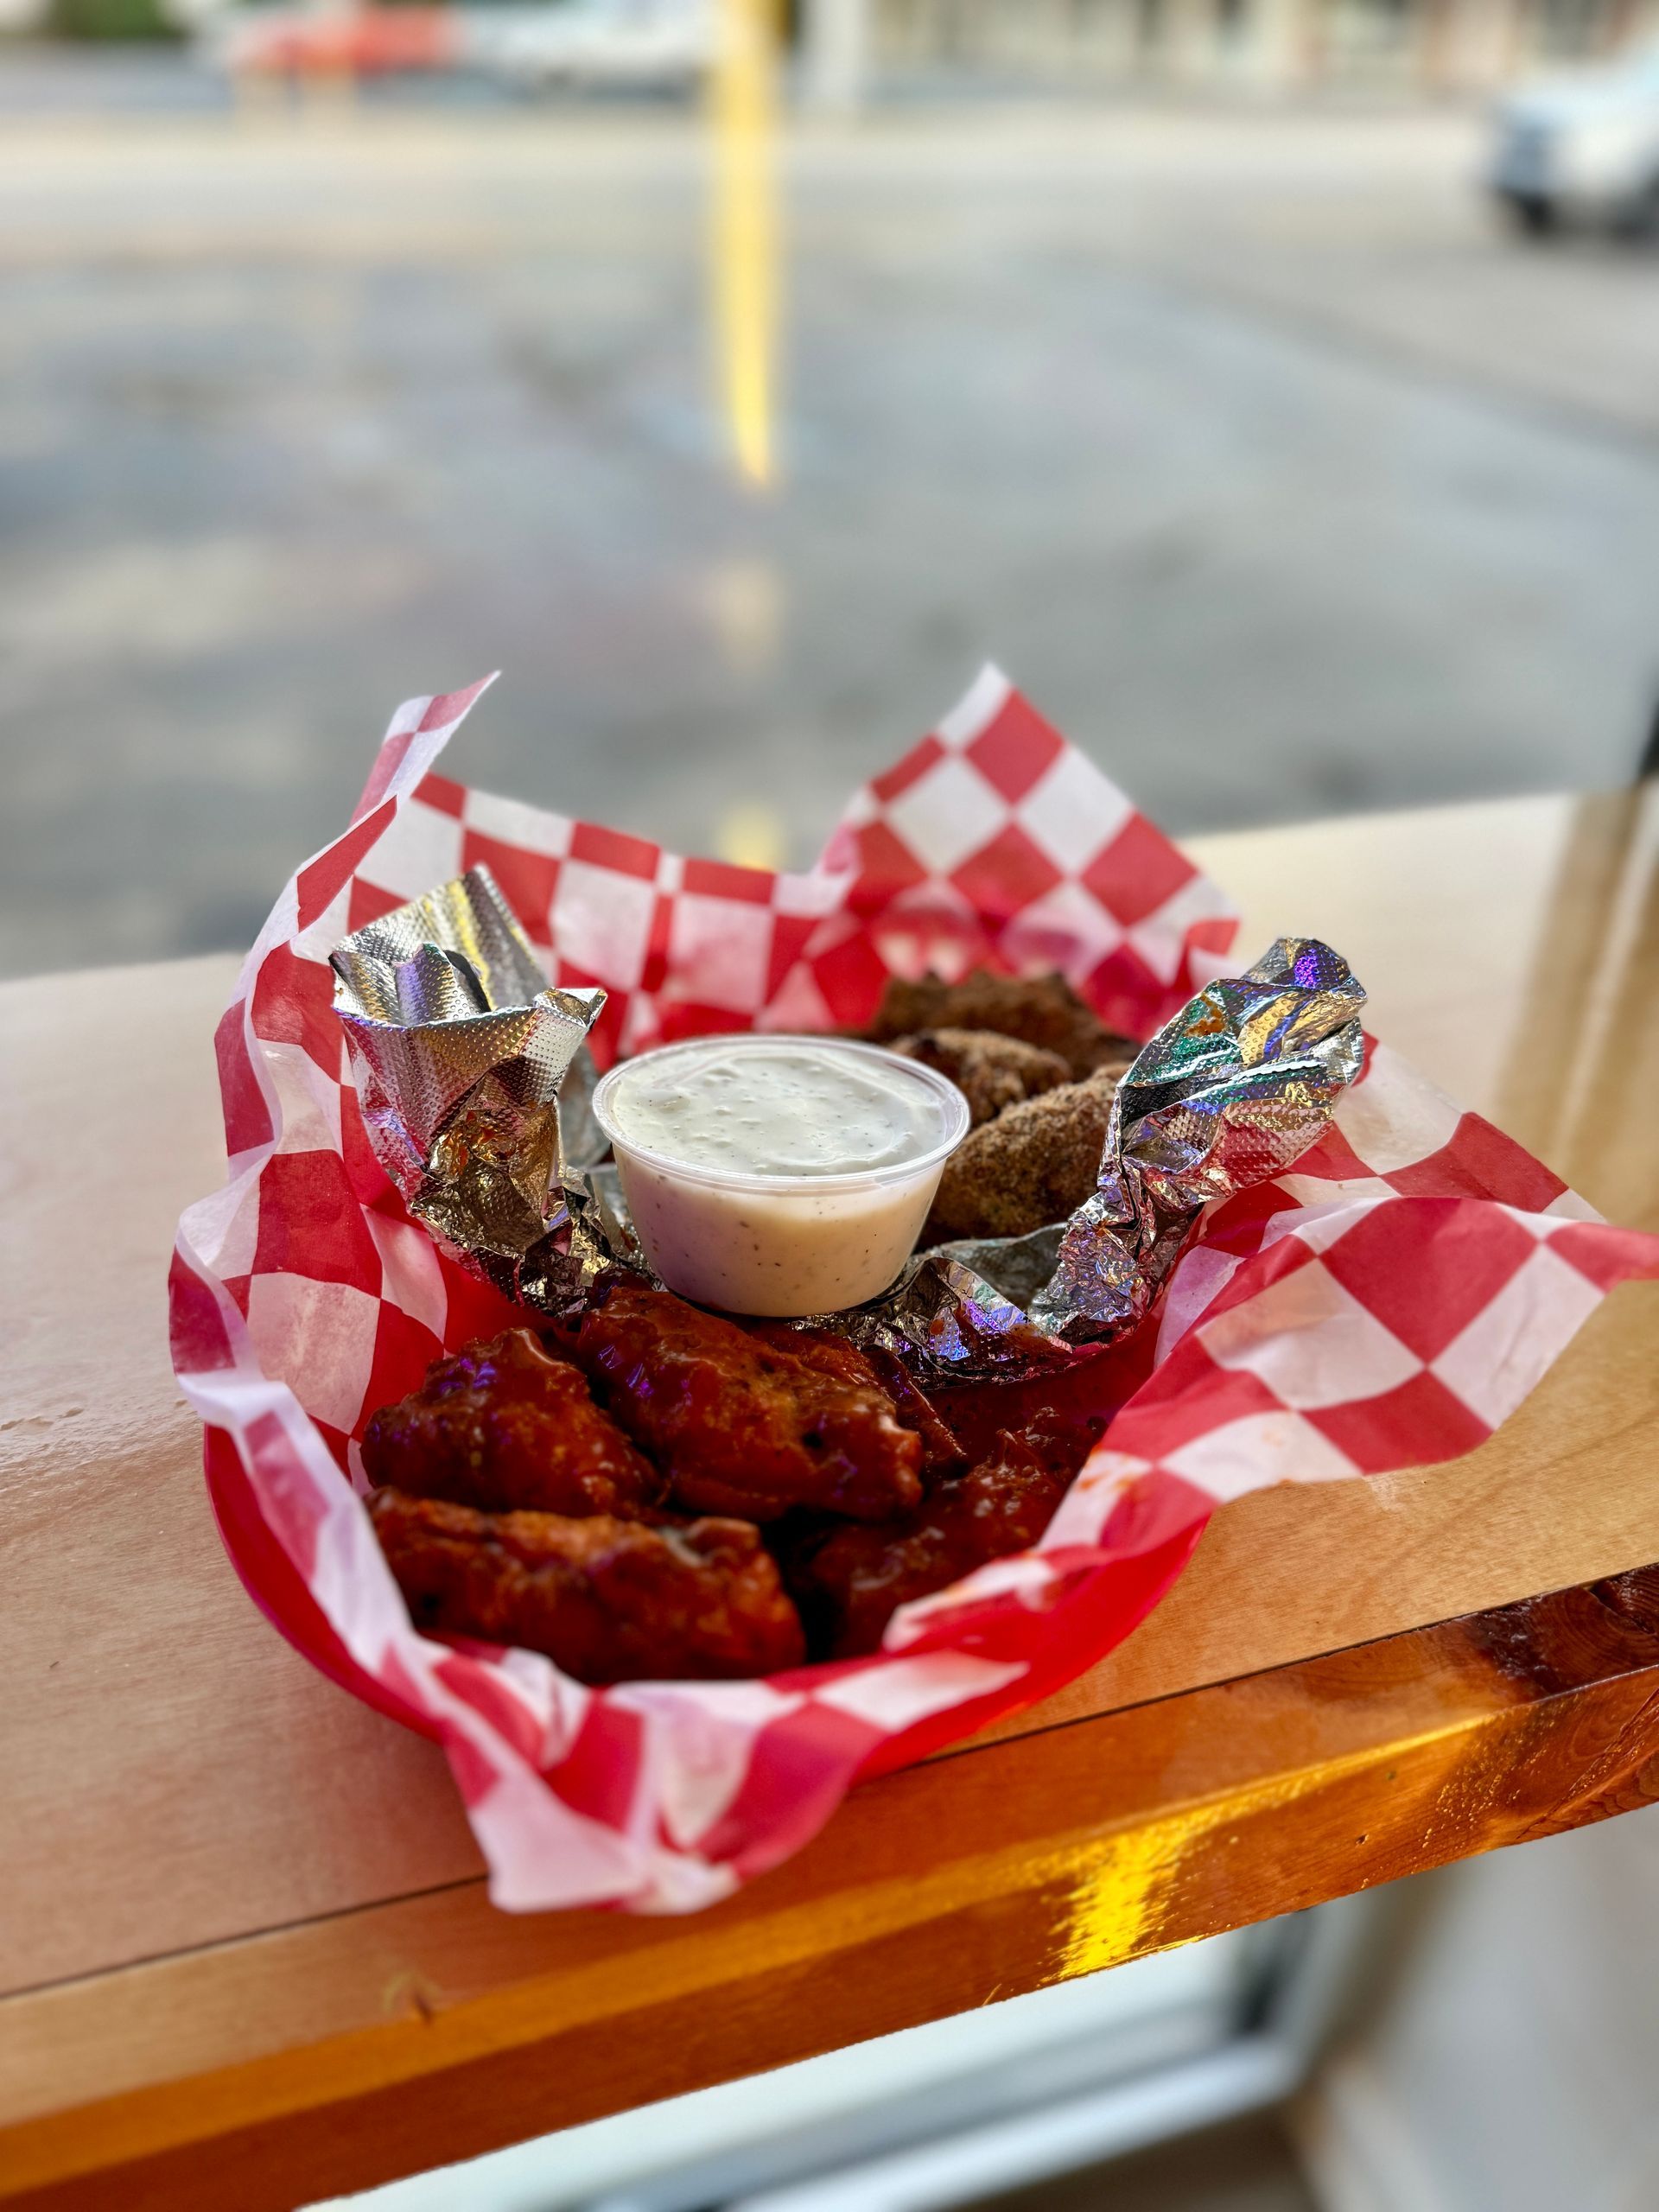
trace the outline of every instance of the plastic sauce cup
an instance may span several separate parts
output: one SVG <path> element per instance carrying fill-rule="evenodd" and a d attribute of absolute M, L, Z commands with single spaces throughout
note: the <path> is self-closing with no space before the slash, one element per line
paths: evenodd
<path fill-rule="evenodd" d="M 842 1310 L 874 1298 L 893 1283 L 913 1249 L 933 1199 L 944 1162 L 967 1133 L 970 1117 L 966 1099 L 950 1080 L 915 1061 L 850 1039 L 752 1032 L 734 1038 L 698 1038 L 619 1063 L 601 1079 L 594 1094 L 593 1112 L 612 1145 L 632 1224 L 652 1268 L 669 1288 L 697 1303 L 741 1314 L 786 1318 Z M 915 1087 L 922 1131 L 914 1156 L 880 1168 L 810 1174 L 737 1171 L 688 1162 L 630 1141 L 617 1127 L 617 1096 L 633 1071 L 649 1067 L 652 1080 L 672 1077 L 677 1058 L 691 1065 L 718 1045 L 739 1056 L 807 1046 L 829 1056 L 854 1056 Z"/>

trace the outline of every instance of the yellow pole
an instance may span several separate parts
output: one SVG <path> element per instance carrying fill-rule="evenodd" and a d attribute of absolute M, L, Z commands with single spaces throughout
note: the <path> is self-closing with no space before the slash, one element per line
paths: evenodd
<path fill-rule="evenodd" d="M 745 480 L 760 487 L 773 480 L 779 236 L 775 166 L 778 26 L 776 0 L 718 0 L 718 45 L 711 86 L 715 163 L 712 256 L 713 308 L 720 379 L 737 464 Z"/>

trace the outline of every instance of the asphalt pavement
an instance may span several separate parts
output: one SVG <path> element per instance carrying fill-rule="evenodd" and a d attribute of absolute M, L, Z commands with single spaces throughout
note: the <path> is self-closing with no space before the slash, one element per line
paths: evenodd
<path fill-rule="evenodd" d="M 693 849 L 810 858 L 850 788 L 908 745 L 994 657 L 1155 816 L 1179 830 L 1523 789 L 1609 785 L 1632 771 L 1659 690 L 1659 257 L 1592 239 L 1530 247 L 1504 235 L 1479 195 L 1480 118 L 1456 112 L 1252 113 L 981 103 L 887 109 L 854 127 L 799 126 L 787 143 L 780 482 L 761 495 L 738 482 L 709 372 L 705 132 L 694 112 L 467 105 L 170 113 L 153 87 L 118 111 L 8 101 L 0 65 L 0 963 L 10 973 L 246 944 L 287 872 L 343 825 L 385 718 L 402 698 L 505 671 L 457 745 L 458 775 Z"/>

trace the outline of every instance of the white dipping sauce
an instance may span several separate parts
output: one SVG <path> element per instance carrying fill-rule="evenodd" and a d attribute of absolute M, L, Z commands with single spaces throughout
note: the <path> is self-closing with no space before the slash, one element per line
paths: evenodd
<path fill-rule="evenodd" d="M 613 1143 L 628 1206 L 648 1260 L 668 1287 L 698 1302 L 739 1313 L 785 1317 L 842 1309 L 876 1295 L 897 1276 L 924 1224 L 944 1160 L 968 1129 L 967 1102 L 945 1077 L 901 1057 L 841 1039 L 760 1034 L 693 1041 L 644 1055 L 610 1071 L 595 1093 L 594 1112 Z"/>

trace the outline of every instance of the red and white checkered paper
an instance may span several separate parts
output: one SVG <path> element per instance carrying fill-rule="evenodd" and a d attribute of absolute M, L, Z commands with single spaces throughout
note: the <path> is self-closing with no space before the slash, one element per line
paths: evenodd
<path fill-rule="evenodd" d="M 252 1595 L 283 1632 L 334 1679 L 443 1745 L 504 1908 L 601 1904 L 682 1910 L 715 1901 L 809 1840 L 859 1777 L 906 1763 L 1046 1694 L 1097 1660 L 1143 1618 L 1178 1576 L 1216 1504 L 1265 1484 L 1363 1474 L 1454 1457 L 1479 1442 L 1518 1403 L 1614 1281 L 1659 1272 L 1659 1241 L 1605 1226 L 1543 1166 L 1376 1046 L 1325 1140 L 1290 1173 L 1211 1211 L 1146 1326 L 1103 1357 L 1036 1390 L 1109 1414 L 1110 1427 L 1037 1550 L 991 1566 L 896 1617 L 881 1655 L 749 1682 L 580 1686 L 538 1656 L 436 1640 L 414 1630 L 363 1511 L 357 1441 L 372 1411 L 415 1386 L 432 1357 L 512 1319 L 512 1309 L 437 1251 L 372 1159 L 356 1110 L 326 957 L 342 935 L 484 860 L 560 983 L 602 983 L 611 995 L 594 1041 L 601 1059 L 699 1030 L 854 1024 L 869 1016 L 889 972 L 1064 969 L 1112 1024 L 1146 1036 L 1226 961 L 1236 925 L 1221 896 L 1103 776 L 989 670 L 936 732 L 858 795 L 813 872 L 791 877 L 672 856 L 644 840 L 466 789 L 433 764 L 481 690 L 409 703 L 395 716 L 351 827 L 290 881 L 251 952 L 217 1036 L 230 1176 L 182 1217 L 171 1284 L 175 1366 L 206 1425 L 207 1477 L 228 1551 Z"/>

